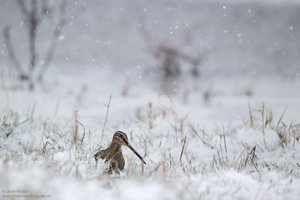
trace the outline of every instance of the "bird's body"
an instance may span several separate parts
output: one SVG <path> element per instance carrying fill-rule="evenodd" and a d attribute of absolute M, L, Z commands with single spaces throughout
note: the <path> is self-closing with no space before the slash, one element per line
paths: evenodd
<path fill-rule="evenodd" d="M 128 142 L 128 139 L 126 134 L 120 131 L 117 131 L 114 135 L 112 141 L 110 145 L 107 149 L 103 150 L 99 150 L 94 156 L 96 162 L 100 159 L 101 159 L 105 160 L 106 164 L 108 161 L 109 166 L 108 168 L 108 172 L 110 175 L 113 171 L 117 173 L 124 169 L 125 164 L 125 160 L 121 150 L 122 145 L 126 145 L 128 147 L 142 160 L 144 164 L 146 164 L 144 160 L 142 158 L 131 146 Z"/>
<path fill-rule="evenodd" d="M 105 160 L 105 162 L 109 162 L 109 166 L 108 171 L 110 174 L 113 171 L 117 172 L 119 170 L 123 170 L 124 168 L 125 162 L 123 154 L 122 155 L 121 145 L 116 144 L 112 143 L 107 149 L 98 151 L 94 156 L 96 161 L 100 158 L 101 159 Z"/>

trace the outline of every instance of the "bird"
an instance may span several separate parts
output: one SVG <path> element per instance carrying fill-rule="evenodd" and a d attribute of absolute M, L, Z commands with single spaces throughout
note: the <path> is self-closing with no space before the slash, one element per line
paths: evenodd
<path fill-rule="evenodd" d="M 129 145 L 127 134 L 121 131 L 118 131 L 114 133 L 111 143 L 108 148 L 107 148 L 103 150 L 99 150 L 95 155 L 94 153 L 94 158 L 96 162 L 97 163 L 99 159 L 101 159 L 105 160 L 105 163 L 108 163 L 108 167 L 106 171 L 108 174 L 112 174 L 114 171 L 117 175 L 118 174 L 123 170 L 125 165 L 125 161 L 124 157 L 122 153 L 122 145 L 126 146 L 133 151 L 140 160 L 146 165 L 146 163 L 144 160 L 130 144 Z"/>

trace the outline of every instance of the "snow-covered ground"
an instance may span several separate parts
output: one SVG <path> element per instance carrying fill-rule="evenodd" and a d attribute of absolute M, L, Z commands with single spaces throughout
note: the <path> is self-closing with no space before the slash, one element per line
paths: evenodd
<path fill-rule="evenodd" d="M 298 199 L 300 195 L 300 116 L 299 41 L 298 17 L 300 8 L 295 1 L 291 4 L 273 0 L 263 4 L 246 1 L 242 3 L 237 1 L 188 1 L 184 3 L 176 0 L 152 1 L 94 1 L 80 1 L 86 4 L 87 10 L 66 29 L 55 59 L 42 85 L 37 86 L 34 91 L 28 91 L 25 86 L 16 80 L 16 74 L 8 65 L 5 49 L 1 44 L 0 106 L 0 199 L 53 199 L 57 200 L 80 199 L 225 199 Z M 180 28 L 188 23 L 201 28 L 192 35 L 192 44 L 181 48 L 187 53 L 207 48 L 208 56 L 202 65 L 200 79 L 185 74 L 171 80 L 164 79 L 156 67 L 160 64 L 147 52 L 146 43 L 138 30 L 142 22 L 156 42 L 164 40 L 179 48 L 187 29 Z M 103 173 L 106 167 L 104 162 L 95 163 L 93 156 L 98 148 L 104 148 L 109 144 L 113 134 L 117 129 L 126 132 L 130 142 L 148 164 L 144 165 L 127 147 L 123 148 L 126 161 L 125 170 L 121 175 L 107 175 Z M 13 9 L 12 1 L 1 0 L 0 26 L 18 19 L 18 15 L 9 19 L 2 18 L 9 15 L 7 7 Z"/>
<path fill-rule="evenodd" d="M 123 199 L 254 199 L 295 199 L 299 196 L 300 178 L 300 143 L 298 139 L 300 135 L 299 114 L 299 80 L 290 81 L 273 79 L 265 80 L 213 81 L 208 85 L 205 80 L 201 80 L 203 89 L 195 90 L 186 96 L 175 95 L 171 96 L 160 94 L 146 84 L 129 87 L 127 96 L 122 95 L 123 89 L 118 81 L 110 82 L 112 75 L 107 70 L 95 75 L 95 73 L 69 76 L 65 75 L 53 82 L 47 82 L 44 87 L 32 92 L 21 90 L 9 90 L 2 86 L 1 95 L 1 135 L 0 139 L 1 165 L 1 190 L 25 190 L 29 194 L 50 195 L 52 199 Z M 104 162 L 96 164 L 92 157 L 96 149 L 107 147 L 115 130 L 122 130 L 128 133 L 130 142 L 146 160 L 147 165 L 143 166 L 130 150 L 123 148 L 126 159 L 125 173 L 120 176 L 103 176 Z M 78 111 L 78 119 L 84 128 L 79 125 L 78 137 L 74 142 L 74 111 Z M 265 103 L 264 124 L 273 111 L 273 120 L 263 130 L 261 110 Z M 102 136 L 102 132 L 108 100 L 112 94 L 107 123 Z M 208 87 L 212 94 L 210 102 L 204 102 L 202 91 Z M 244 89 L 251 86 L 252 96 L 246 96 Z M 287 109 L 279 126 L 275 128 L 285 108 Z M 253 122 L 251 123 L 248 104 L 252 107 Z"/>

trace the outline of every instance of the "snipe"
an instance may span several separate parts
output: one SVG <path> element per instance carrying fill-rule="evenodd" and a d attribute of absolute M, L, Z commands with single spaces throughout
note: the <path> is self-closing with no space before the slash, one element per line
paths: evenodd
<path fill-rule="evenodd" d="M 117 131 L 113 136 L 112 142 L 108 148 L 104 150 L 99 150 L 94 156 L 96 163 L 99 159 L 104 159 L 105 163 L 109 162 L 108 172 L 110 175 L 113 171 L 117 173 L 124 169 L 125 161 L 122 152 L 121 146 L 124 145 L 131 149 L 141 160 L 145 165 L 146 163 L 143 159 L 131 145 L 129 144 L 127 136 L 124 132 L 120 131 Z"/>

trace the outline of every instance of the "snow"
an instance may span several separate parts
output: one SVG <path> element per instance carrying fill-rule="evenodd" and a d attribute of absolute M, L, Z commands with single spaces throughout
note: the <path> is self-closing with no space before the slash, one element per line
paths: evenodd
<path fill-rule="evenodd" d="M 86 4 L 86 11 L 79 16 L 73 17 L 72 25 L 67 27 L 59 39 L 58 50 L 43 83 L 37 86 L 34 91 L 28 91 L 25 85 L 16 80 L 16 71 L 10 67 L 2 40 L 0 41 L 0 199 L 54 199 L 58 200 L 95 199 L 165 199 L 297 199 L 300 195 L 300 110 L 299 47 L 299 29 L 297 25 L 299 5 L 297 0 L 289 1 L 270 0 L 266 1 L 194 1 L 164 0 L 144 1 L 136 0 L 131 3 L 119 0 L 115 1 L 106 0 L 101 2 L 93 1 L 76 1 L 72 5 Z M 152 56 L 140 32 L 141 28 L 149 31 L 154 43 L 165 42 L 191 54 L 207 47 L 209 54 L 201 66 L 201 77 L 192 77 L 185 68 L 180 77 L 167 79 L 159 71 L 159 61 Z M 93 156 L 98 149 L 106 148 L 110 143 L 113 133 L 118 130 L 126 131 L 130 143 L 142 156 L 147 164 L 143 164 L 126 146 L 122 147 L 126 162 L 124 171 L 120 174 L 108 175 L 104 173 L 107 165 L 104 161 L 95 162 Z M 5 25 L 18 20 L 19 15 L 7 18 L 15 7 L 13 3 L 0 0 L 0 31 Z M 21 44 L 24 39 L 15 26 L 14 43 Z M 21 45 L 16 54 L 24 56 L 26 48 Z M 110 96 L 112 97 L 106 122 L 106 112 Z M 198 29 L 190 35 L 187 30 L 191 27 Z M 78 124 L 78 133 L 74 133 L 74 124 Z M 49 45 L 41 39 L 39 46 Z"/>
<path fill-rule="evenodd" d="M 101 197 L 105 199 L 216 199 L 279 199 L 294 198 L 300 195 L 298 189 L 300 185 L 299 173 L 300 153 L 300 145 L 291 132 L 285 132 L 290 139 L 283 146 L 275 128 L 285 105 L 290 107 L 282 119 L 286 124 L 288 119 L 298 120 L 296 113 L 299 109 L 298 94 L 299 81 L 293 81 L 294 90 L 289 83 L 274 78 L 269 86 L 281 87 L 289 96 L 279 94 L 268 87 L 257 87 L 263 84 L 264 80 L 239 80 L 253 86 L 254 96 L 245 98 L 237 91 L 234 84 L 216 80 L 214 88 L 218 95 L 213 97 L 209 105 L 201 101 L 190 101 L 184 104 L 179 96 L 166 96 L 158 93 L 146 84 L 136 88 L 125 97 L 120 94 L 122 89 L 111 83 L 109 89 L 104 85 L 95 84 L 93 77 L 94 72 L 86 72 L 84 76 L 72 75 L 72 79 L 59 79 L 55 84 L 65 87 L 52 88 L 45 92 L 41 87 L 33 92 L 22 90 L 9 91 L 9 106 L 3 105 L 2 120 L 6 119 L 6 125 L 1 124 L 1 159 L 0 174 L 2 178 L 0 184 L 2 189 L 26 189 L 31 194 L 51 195 L 52 199 L 97 199 Z M 131 144 L 145 159 L 147 163 L 142 169 L 141 163 L 128 148 L 123 147 L 126 160 L 125 172 L 120 175 L 102 175 L 107 165 L 103 162 L 94 163 L 93 156 L 96 149 L 108 145 L 115 130 L 122 130 L 127 132 Z M 260 112 L 261 102 L 267 92 L 269 97 L 265 100 L 266 114 L 272 109 L 274 117 L 272 124 L 262 129 Z M 85 137 L 81 145 L 84 130 L 80 125 L 77 144 L 73 142 L 74 110 L 78 110 L 78 119 L 85 127 Z M 103 123 L 109 94 L 113 94 L 103 140 L 101 142 Z M 250 125 L 248 103 L 249 101 L 253 112 L 254 128 Z M 108 83 L 111 76 L 102 73 L 101 82 Z M 86 86 L 85 93 L 78 99 L 82 82 Z M 255 156 L 251 159 L 251 150 L 256 146 Z M 7 91 L 1 90 L 1 99 L 7 95 Z M 194 90 L 190 96 L 196 96 L 201 90 Z M 10 129 L 14 130 L 7 138 L 4 134 Z M 184 138 L 187 143 L 182 151 Z M 15 110 L 8 115 L 6 110 Z M 148 87 L 146 94 L 143 87 Z M 33 101 L 35 106 L 32 114 Z M 84 81 L 89 76 L 89 82 Z M 286 104 L 281 102 L 291 102 Z"/>

